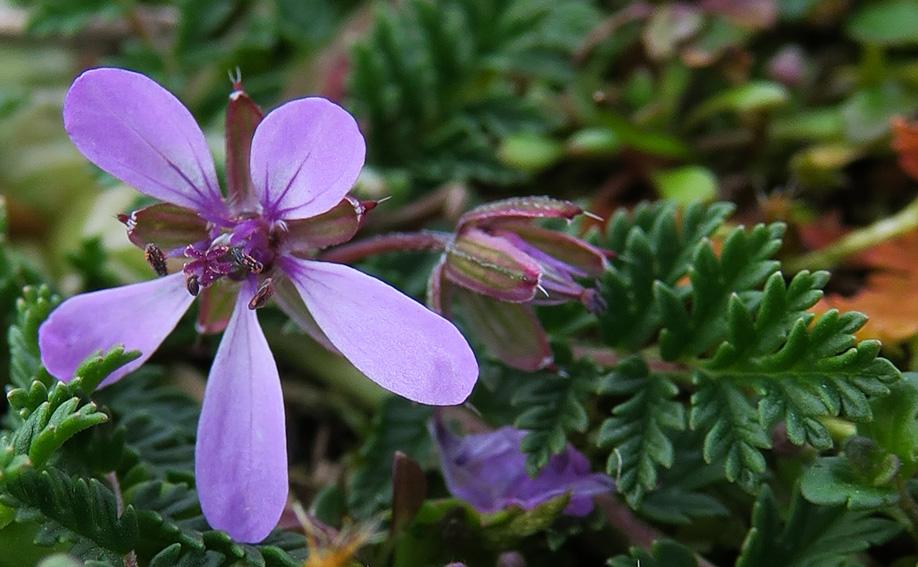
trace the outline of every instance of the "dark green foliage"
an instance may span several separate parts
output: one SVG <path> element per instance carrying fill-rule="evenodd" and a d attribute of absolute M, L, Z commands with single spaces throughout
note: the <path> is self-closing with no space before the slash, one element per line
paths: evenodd
<path fill-rule="evenodd" d="M 515 427 L 530 431 L 521 441 L 521 450 L 527 454 L 526 465 L 528 473 L 534 476 L 536 472 L 547 464 L 552 455 L 561 453 L 567 445 L 569 431 L 584 432 L 590 426 L 586 408 L 590 395 L 595 391 L 597 368 L 587 360 L 569 361 L 557 360 L 560 370 L 556 373 L 545 371 L 529 374 L 511 370 L 519 384 L 513 397 L 513 404 L 523 409 L 514 422 Z M 570 355 L 562 355 L 564 359 Z"/>
<path fill-rule="evenodd" d="M 843 564 L 859 565 L 863 563 L 854 562 L 853 554 L 888 540 L 902 530 L 898 524 L 888 519 L 873 517 L 867 512 L 852 511 L 840 506 L 827 507 L 810 504 L 795 490 L 787 511 L 783 512 L 769 487 L 763 485 L 752 513 L 752 525 L 736 564 L 737 567 L 763 567 L 775 565 L 790 567 L 828 567 Z"/>
<path fill-rule="evenodd" d="M 609 345 L 633 350 L 642 346 L 659 331 L 661 311 L 654 301 L 654 282 L 658 281 L 670 287 L 675 287 L 679 280 L 689 272 L 696 251 L 733 210 L 732 205 L 726 203 L 709 206 L 695 204 L 686 208 L 679 220 L 677 207 L 670 202 L 639 205 L 630 215 L 621 209 L 607 222 L 605 247 L 618 255 L 602 278 L 602 291 L 609 307 L 599 317 L 603 341 Z"/>
<path fill-rule="evenodd" d="M 359 464 L 350 480 L 347 498 L 348 508 L 353 516 L 364 519 L 370 517 L 390 504 L 392 495 L 392 467 L 395 451 L 401 451 L 419 463 L 425 463 L 431 454 L 432 442 L 427 425 L 432 415 L 432 408 L 415 404 L 402 398 L 391 397 L 386 399 L 378 410 L 372 425 L 372 431 L 361 448 Z"/>
<path fill-rule="evenodd" d="M 706 462 L 723 461 L 726 478 L 753 492 L 767 466 L 762 450 L 771 446 L 770 431 L 780 422 L 785 422 L 789 441 L 825 449 L 833 444 L 821 417 L 838 416 L 867 421 L 871 415 L 868 398 L 885 395 L 899 374 L 889 361 L 878 357 L 878 341 L 856 341 L 854 334 L 866 321 L 859 313 L 827 312 L 816 320 L 808 310 L 818 301 L 829 276 L 824 272 L 800 272 L 787 284 L 772 256 L 781 245 L 782 225 L 733 228 L 725 237 L 719 254 L 706 236 L 715 231 L 729 209 L 719 206 L 691 206 L 684 212 L 681 232 L 676 229 L 675 209 L 664 205 L 639 207 L 630 218 L 620 213 L 609 222 L 609 246 L 620 246 L 621 256 L 603 279 L 603 293 L 611 308 L 600 317 L 604 340 L 610 345 L 635 351 L 657 334 L 661 358 L 675 363 L 669 375 L 693 379 L 696 389 L 690 400 L 689 427 L 705 433 L 703 453 Z M 624 381 L 622 388 L 651 393 L 635 397 L 613 408 L 614 421 L 605 422 L 603 440 L 616 450 L 610 457 L 608 471 L 616 475 L 621 461 L 622 485 L 634 505 L 644 491 L 656 484 L 656 465 L 671 463 L 672 447 L 649 409 L 678 393 L 668 378 L 636 371 L 634 381 Z M 655 414 L 679 423 L 672 403 L 666 412 Z M 612 388 L 610 395 L 627 393 Z"/>
<path fill-rule="evenodd" d="M 694 429 L 708 432 L 703 445 L 703 453 L 706 463 L 723 460 L 727 480 L 739 483 L 745 490 L 754 491 L 761 475 L 766 469 L 766 461 L 760 449 L 771 448 L 771 440 L 768 433 L 758 420 L 758 416 L 753 403 L 742 389 L 726 380 L 710 380 L 701 377 L 697 384 L 698 390 L 692 397 L 692 408 L 690 414 L 690 426 Z"/>
<path fill-rule="evenodd" d="M 124 431 L 124 442 L 133 456 L 120 465 L 127 475 L 140 474 L 163 480 L 175 478 L 193 482 L 194 442 L 200 407 L 198 403 L 178 391 L 161 387 L 156 380 L 158 373 L 143 369 L 132 375 L 130 380 L 123 380 L 99 393 L 97 399 L 109 407 L 116 417 L 117 424 Z M 136 464 L 143 465 L 131 474 L 128 469 Z"/>
<path fill-rule="evenodd" d="M 696 567 L 697 561 L 694 555 L 690 549 L 674 541 L 668 540 L 657 540 L 652 544 L 650 552 L 636 547 L 631 547 L 629 556 L 622 555 L 610 558 L 607 564 L 610 567 L 633 567 L 637 565 L 644 567 Z"/>
<path fill-rule="evenodd" d="M 5 199 L 0 195 L 0 322 L 5 327 L 17 322 L 21 327 L 23 315 L 20 310 L 19 302 L 20 294 L 25 286 L 37 284 L 40 280 L 38 276 L 21 258 L 7 247 L 7 212 Z M 12 362 L 8 360 L 8 353 L 3 348 L 0 352 L 0 375 L 6 376 L 8 370 L 14 384 L 21 386 L 25 383 L 31 382 L 30 378 L 23 378 L 32 366 L 31 361 L 33 353 L 19 353 L 20 358 L 16 363 L 21 366 L 15 369 L 11 368 Z M 8 334 L 10 350 L 21 347 L 19 339 L 13 341 L 13 334 Z M 14 378 L 20 378 L 23 382 L 16 382 Z M 8 333 L 15 333 L 12 329 Z"/>
<path fill-rule="evenodd" d="M 697 449 L 703 437 L 697 432 L 685 431 L 670 434 L 674 448 L 673 464 L 667 469 L 660 472 L 658 486 L 644 496 L 639 509 L 642 514 L 659 522 L 670 524 L 690 525 L 696 519 L 728 516 L 730 511 L 719 498 L 723 495 L 713 490 L 726 482 L 723 467 L 720 462 L 708 464 Z"/>
<path fill-rule="evenodd" d="M 38 328 L 58 302 L 58 298 L 53 298 L 45 285 L 38 288 L 28 287 L 22 290 L 22 296 L 17 302 L 17 318 L 15 324 L 8 330 L 8 340 L 10 352 L 10 379 L 12 384 L 18 388 L 31 389 L 33 380 L 38 380 L 46 386 L 50 386 L 54 380 L 42 369 L 38 343 Z"/>
<path fill-rule="evenodd" d="M 371 162 L 387 167 L 406 168 L 421 180 L 433 182 L 461 179 L 473 179 L 502 184 L 521 180 L 522 173 L 502 164 L 497 157 L 497 147 L 501 139 L 516 132 L 542 132 L 551 127 L 552 120 L 510 77 L 554 84 L 570 80 L 573 70 L 569 62 L 570 53 L 593 25 L 596 14 L 590 3 L 579 0 L 498 0 L 449 0 L 442 2 L 410 0 L 394 8 L 380 5 L 374 26 L 365 41 L 354 47 L 350 87 L 355 112 L 368 120 L 368 144 Z"/>
<path fill-rule="evenodd" d="M 762 293 L 756 290 L 778 267 L 778 262 L 770 258 L 780 247 L 784 226 L 779 224 L 769 226 L 759 225 L 747 231 L 742 226 L 732 230 L 725 240 L 719 258 L 710 242 L 703 242 L 694 252 L 689 273 L 690 284 L 687 298 L 663 282 L 654 282 L 654 295 L 662 316 L 662 328 L 659 338 L 660 351 L 664 360 L 673 360 L 702 355 L 725 339 L 728 331 L 724 315 L 732 298 L 737 295 L 746 305 L 756 305 Z"/>
<path fill-rule="evenodd" d="M 118 286 L 120 282 L 118 277 L 108 266 L 109 255 L 102 245 L 102 238 L 97 236 L 85 239 L 81 243 L 80 248 L 75 252 L 67 255 L 68 262 L 75 268 L 81 279 L 80 289 L 86 292 Z"/>
<path fill-rule="evenodd" d="M 679 430 L 685 428 L 685 414 L 683 406 L 672 399 L 678 392 L 678 388 L 663 374 L 658 372 L 652 373 L 644 360 L 638 357 L 632 357 L 622 362 L 600 384 L 599 390 L 601 394 L 619 397 L 627 397 L 627 400 L 615 406 L 612 417 L 605 420 L 600 428 L 598 442 L 600 446 L 616 448 L 608 457 L 606 470 L 617 482 L 618 491 L 624 494 L 630 505 L 637 507 L 645 493 L 657 487 L 657 466 L 671 467 L 674 459 L 673 444 L 664 432 L 664 428 Z"/>
<path fill-rule="evenodd" d="M 96 479 L 74 479 L 58 469 L 50 469 L 40 472 L 29 468 L 5 482 L 5 489 L 21 503 L 38 510 L 46 518 L 69 530 L 68 534 L 60 533 L 60 538 L 72 541 L 74 536 L 79 536 L 91 541 L 96 546 L 122 555 L 134 548 L 138 536 L 137 519 L 133 509 L 129 507 L 119 515 L 114 494 Z"/>

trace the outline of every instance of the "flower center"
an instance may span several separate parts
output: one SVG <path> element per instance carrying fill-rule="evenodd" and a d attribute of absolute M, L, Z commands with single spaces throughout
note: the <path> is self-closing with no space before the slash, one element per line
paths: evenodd
<path fill-rule="evenodd" d="M 270 276 L 277 253 L 277 248 L 281 239 L 282 227 L 275 227 L 260 218 L 241 219 L 228 229 L 215 229 L 214 236 L 207 240 L 185 246 L 183 255 L 190 260 L 183 266 L 188 292 L 195 296 L 203 289 L 208 287 L 224 276 L 236 281 L 240 281 L 252 275 L 265 274 L 264 281 L 270 282 Z M 268 298 L 263 296 L 258 303 L 263 304 Z M 270 296 L 270 289 L 260 294 Z M 149 254 L 147 259 L 155 258 L 155 254 Z"/>

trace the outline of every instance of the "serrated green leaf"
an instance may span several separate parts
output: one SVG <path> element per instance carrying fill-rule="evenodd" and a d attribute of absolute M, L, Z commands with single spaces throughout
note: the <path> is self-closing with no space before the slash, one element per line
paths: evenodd
<path fill-rule="evenodd" d="M 588 428 L 589 421 L 584 405 L 588 397 L 595 389 L 596 368 L 586 360 L 564 364 L 564 355 L 555 359 L 562 369 L 558 374 L 543 371 L 525 376 L 524 384 L 518 389 L 512 400 L 513 405 L 524 408 L 514 421 L 514 426 L 528 432 L 521 442 L 521 450 L 527 454 L 526 465 L 527 471 L 532 477 L 546 465 L 553 454 L 560 454 L 568 444 L 567 433 L 571 431 L 583 432 Z"/>
<path fill-rule="evenodd" d="M 679 390 L 665 375 L 651 372 L 645 361 L 638 357 L 632 357 L 621 362 L 614 371 L 604 378 L 599 389 L 600 393 L 628 397 L 612 409 L 612 416 L 604 421 L 599 431 L 598 444 L 602 447 L 613 449 L 607 460 L 606 472 L 616 478 L 618 491 L 624 493 L 631 507 L 638 507 L 644 494 L 657 486 L 657 466 L 670 467 L 673 461 L 673 447 L 663 428 L 682 430 L 685 425 L 684 410 L 681 404 L 672 400 Z"/>
<path fill-rule="evenodd" d="M 764 567 L 774 565 L 793 567 L 828 567 L 842 564 L 845 559 L 870 546 L 885 542 L 900 531 L 901 527 L 892 521 L 871 516 L 870 512 L 852 511 L 842 507 L 826 507 L 810 504 L 795 490 L 787 513 L 781 510 L 770 488 L 764 485 L 759 493 L 753 512 L 752 525 L 736 563 L 737 567 Z"/>

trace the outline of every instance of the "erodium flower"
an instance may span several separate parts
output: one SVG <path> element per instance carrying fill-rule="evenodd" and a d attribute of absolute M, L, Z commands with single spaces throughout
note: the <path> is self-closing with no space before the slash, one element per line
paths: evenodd
<path fill-rule="evenodd" d="M 538 219 L 572 219 L 584 211 L 572 202 L 542 197 L 520 197 L 486 204 L 464 214 L 459 220 L 455 234 L 444 244 L 445 251 L 428 283 L 428 302 L 439 312 L 451 316 L 451 302 L 456 301 L 464 310 L 464 321 L 498 359 L 510 366 L 530 371 L 546 367 L 553 359 L 545 333 L 531 305 L 555 305 L 576 300 L 593 312 L 601 311 L 606 305 L 597 290 L 580 285 L 577 278 L 597 278 L 605 271 L 607 264 L 604 252 L 579 238 L 534 224 Z"/>
<path fill-rule="evenodd" d="M 282 308 L 380 385 L 414 401 L 439 405 L 461 404 L 477 380 L 477 363 L 465 339 L 449 322 L 384 283 L 347 266 L 310 259 L 319 248 L 348 240 L 356 231 L 366 207 L 346 196 L 364 164 L 365 142 L 354 119 L 336 104 L 321 98 L 303 98 L 286 103 L 263 117 L 237 84 L 227 114 L 227 199 L 221 195 L 214 164 L 204 137 L 188 110 L 171 94 L 146 76 L 125 70 L 103 68 L 86 71 L 75 80 L 64 103 L 64 125 L 75 146 L 95 165 L 148 196 L 165 201 L 125 217 L 132 241 L 143 246 L 149 261 L 162 277 L 142 283 L 75 296 L 58 307 L 39 330 L 42 361 L 52 375 L 68 381 L 81 361 L 92 353 L 121 343 L 143 355 L 105 379 L 108 385 L 141 365 L 161 344 L 199 293 L 205 301 L 199 328 L 210 331 L 226 328 L 209 375 L 198 427 L 195 458 L 196 483 L 202 509 L 211 526 L 243 542 L 260 542 L 278 522 L 288 493 L 284 409 L 278 371 L 255 313 L 277 290 Z M 168 265 L 184 261 L 182 271 L 168 275 Z M 228 317 L 221 317 L 220 302 L 228 303 Z"/>
<path fill-rule="evenodd" d="M 601 473 L 592 473 L 588 459 L 569 444 L 560 454 L 552 455 L 547 465 L 533 478 L 526 473 L 525 457 L 520 450 L 520 442 L 527 432 L 508 426 L 486 433 L 458 436 L 450 432 L 438 418 L 432 424 L 433 433 L 438 445 L 442 472 L 448 489 L 452 495 L 465 501 L 480 512 L 491 513 L 513 506 L 528 510 L 565 494 L 570 493 L 570 500 L 563 513 L 575 516 L 586 516 L 593 508 L 592 496 L 610 493 L 614 486 L 612 479 Z"/>

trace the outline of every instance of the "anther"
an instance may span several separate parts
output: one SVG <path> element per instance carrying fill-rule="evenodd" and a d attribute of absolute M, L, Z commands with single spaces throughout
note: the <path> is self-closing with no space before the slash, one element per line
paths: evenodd
<path fill-rule="evenodd" d="M 257 274 L 262 272 L 264 268 L 263 264 L 251 256 L 243 252 L 241 248 L 233 248 L 229 250 L 234 262 L 243 267 L 253 274 Z"/>
<path fill-rule="evenodd" d="M 272 279 L 267 277 L 261 285 L 254 296 L 250 301 L 248 305 L 250 310 L 255 310 L 264 307 L 269 299 L 274 295 L 274 291 Z"/>
<path fill-rule="evenodd" d="M 195 274 L 191 273 L 186 275 L 185 282 L 187 291 L 193 296 L 197 296 L 200 290 L 200 286 L 198 280 L 198 278 Z"/>
<path fill-rule="evenodd" d="M 580 301 L 591 314 L 598 315 L 605 311 L 608 307 L 608 303 L 596 289 L 589 288 L 584 290 L 580 297 Z"/>
<path fill-rule="evenodd" d="M 160 277 L 168 275 L 165 255 L 160 247 L 152 243 L 148 243 L 144 249 L 144 254 L 145 258 L 148 263 Z"/>

